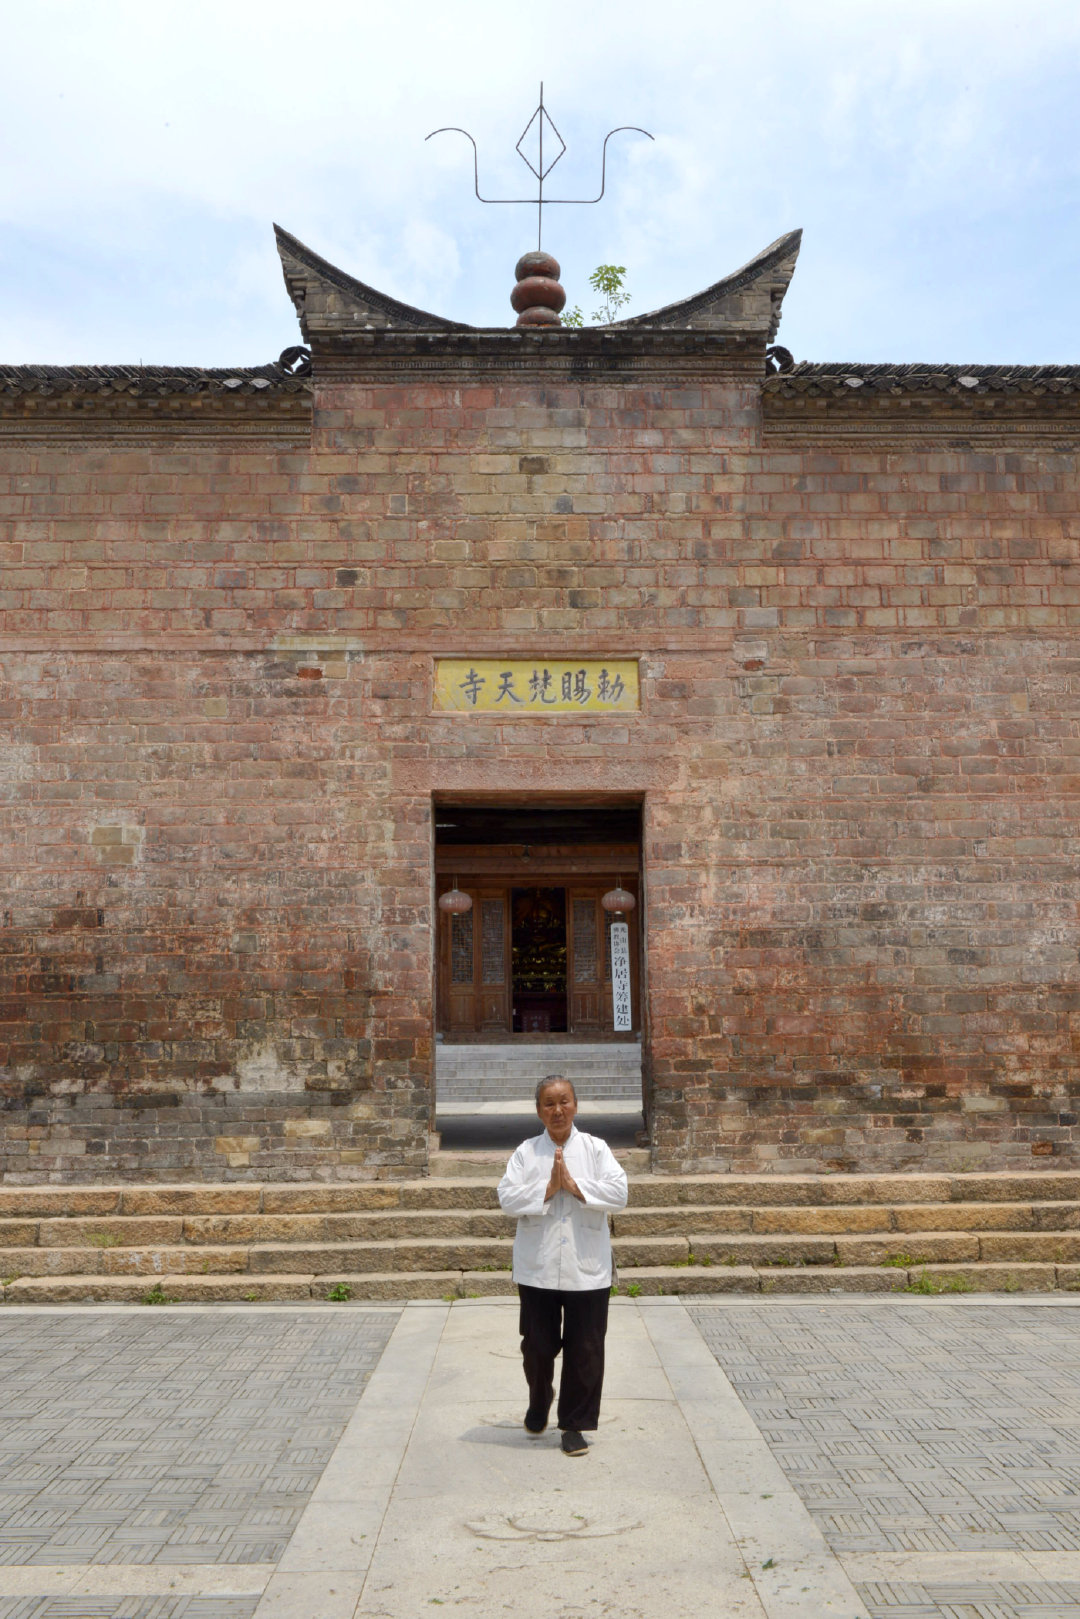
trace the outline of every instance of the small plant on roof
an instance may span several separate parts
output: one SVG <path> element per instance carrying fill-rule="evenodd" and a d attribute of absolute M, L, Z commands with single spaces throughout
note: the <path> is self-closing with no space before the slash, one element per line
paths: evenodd
<path fill-rule="evenodd" d="M 599 294 L 604 300 L 600 309 L 592 311 L 592 323 L 602 325 L 609 325 L 618 320 L 620 310 L 630 302 L 630 294 L 623 289 L 627 267 L 609 264 L 600 264 L 589 277 L 589 283 L 595 293 Z M 561 318 L 564 327 L 582 328 L 586 323 L 580 307 L 563 311 Z"/>

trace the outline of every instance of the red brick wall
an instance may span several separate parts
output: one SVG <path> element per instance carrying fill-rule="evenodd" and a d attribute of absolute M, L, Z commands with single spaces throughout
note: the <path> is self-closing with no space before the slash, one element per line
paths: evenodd
<path fill-rule="evenodd" d="M 657 1165 L 738 1168 L 1035 1165 L 1075 1153 L 1077 954 L 1078 516 L 1076 456 L 1030 433 L 1025 447 L 938 447 L 932 422 L 881 445 L 815 448 L 811 428 L 761 430 L 759 389 L 737 379 L 693 385 L 391 380 L 319 391 L 312 453 L 239 444 L 77 445 L 30 439 L 3 449 L 0 494 L 4 916 L 0 1032 L 10 1174 L 410 1174 L 424 1163 L 431 1068 L 431 793 L 633 794 L 644 798 L 648 1030 Z M 432 715 L 431 657 L 452 653 L 641 655 L 645 706 L 631 719 Z"/>

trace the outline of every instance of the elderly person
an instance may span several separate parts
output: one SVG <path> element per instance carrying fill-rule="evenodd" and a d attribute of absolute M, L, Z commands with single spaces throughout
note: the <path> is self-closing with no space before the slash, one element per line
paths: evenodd
<path fill-rule="evenodd" d="M 578 1457 L 589 1450 L 583 1433 L 597 1428 L 604 1371 L 604 1348 L 612 1271 L 607 1211 L 623 1209 L 627 1200 L 627 1176 L 603 1140 L 578 1131 L 574 1123 L 578 1103 L 572 1082 L 555 1074 L 542 1080 L 536 1088 L 536 1111 L 545 1129 L 516 1148 L 497 1191 L 502 1210 L 518 1218 L 513 1254 L 513 1277 L 519 1290 L 522 1352 L 530 1399 L 523 1426 L 531 1437 L 544 1433 L 554 1393 L 554 1361 L 561 1347 L 563 1355 L 557 1415 L 563 1453 Z"/>

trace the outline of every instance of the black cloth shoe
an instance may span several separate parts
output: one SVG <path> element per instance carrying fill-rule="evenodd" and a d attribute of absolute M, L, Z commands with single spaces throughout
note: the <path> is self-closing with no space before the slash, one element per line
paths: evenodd
<path fill-rule="evenodd" d="M 530 1407 L 524 1418 L 524 1426 L 528 1435 L 535 1438 L 540 1437 L 546 1429 L 548 1420 L 548 1412 L 537 1412 Z"/>
<path fill-rule="evenodd" d="M 561 1448 L 564 1454 L 570 1456 L 577 1456 L 586 1454 L 589 1447 L 582 1433 L 576 1430 L 568 1429 L 562 1432 Z"/>

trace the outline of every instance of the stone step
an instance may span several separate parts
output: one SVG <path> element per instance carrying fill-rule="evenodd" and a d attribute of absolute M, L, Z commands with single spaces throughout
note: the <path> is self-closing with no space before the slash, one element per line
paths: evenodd
<path fill-rule="evenodd" d="M 471 1105 L 521 1100 L 521 1096 L 515 1093 L 512 1097 L 503 1083 L 495 1077 L 476 1080 L 440 1084 L 437 1093 L 437 1104 L 440 1109 L 449 1106 Z M 600 1104 L 608 1102 L 641 1102 L 640 1082 L 636 1078 L 627 1082 L 605 1081 L 580 1081 L 576 1087 L 579 1102 L 583 1104 Z"/>
<path fill-rule="evenodd" d="M 509 1270 L 513 1242 L 508 1222 L 496 1215 L 499 1234 L 469 1234 L 429 1225 L 425 1234 L 347 1238 L 324 1217 L 321 1236 L 312 1238 L 304 1216 L 300 1228 L 277 1226 L 278 1240 L 223 1240 L 219 1223 L 235 1217 L 217 1217 L 187 1240 L 162 1241 L 151 1238 L 118 1244 L 60 1244 L 51 1230 L 48 1242 L 0 1249 L 0 1283 L 45 1276 L 151 1276 L 169 1274 L 347 1274 Z M 914 1240 L 902 1233 L 859 1235 L 756 1235 L 700 1232 L 691 1227 L 678 1233 L 614 1237 L 613 1249 L 621 1267 L 684 1266 L 703 1269 L 879 1268 L 908 1270 L 943 1264 L 978 1266 L 999 1264 L 1080 1266 L 1080 1232 L 919 1232 Z M 224 1238 L 240 1234 L 226 1228 Z"/>
<path fill-rule="evenodd" d="M 322 1242 L 440 1237 L 513 1237 L 514 1220 L 497 1209 L 485 1210 L 372 1211 L 356 1213 L 175 1215 L 166 1217 L 110 1216 L 95 1220 L 80 1217 L 34 1221 L 0 1219 L 0 1265 L 6 1252 L 23 1247 L 87 1247 L 106 1250 L 130 1246 Z"/>
<path fill-rule="evenodd" d="M 926 1252 L 945 1235 L 964 1247 L 963 1258 L 983 1257 L 1014 1257 L 1025 1255 L 1067 1260 L 1080 1242 L 1080 1202 L 1036 1205 L 943 1205 L 883 1208 L 789 1209 L 692 1206 L 628 1209 L 612 1216 L 612 1230 L 617 1240 L 677 1235 L 717 1253 L 726 1247 L 718 1238 L 729 1235 L 726 1251 L 737 1252 L 739 1240 L 818 1239 L 845 1257 L 850 1252 Z M 452 1207 L 278 1214 L 204 1214 L 79 1216 L 17 1219 L 0 1217 L 0 1267 L 13 1252 L 36 1247 L 111 1251 L 117 1248 L 311 1243 L 435 1238 L 512 1237 L 515 1222 L 496 1208 Z"/>
<path fill-rule="evenodd" d="M 740 1244 L 783 1246 L 797 1240 L 812 1245 L 799 1251 L 802 1259 L 812 1250 L 830 1255 L 920 1253 L 927 1257 L 944 1238 L 964 1249 L 954 1258 L 1036 1257 L 1068 1261 L 1080 1244 L 1080 1203 L 809 1208 L 712 1207 L 689 1204 L 676 1207 L 629 1208 L 610 1217 L 616 1240 L 677 1236 L 717 1258 L 740 1252 Z M 0 1268 L 15 1253 L 35 1248 L 111 1252 L 117 1249 L 346 1242 L 513 1237 L 514 1220 L 494 1207 L 453 1206 L 438 1208 L 282 1213 L 196 1213 L 0 1218 Z"/>
<path fill-rule="evenodd" d="M 436 1092 L 440 1097 L 458 1086 L 472 1086 L 482 1084 L 498 1084 L 504 1096 L 511 1087 L 517 1092 L 519 1101 L 533 1102 L 536 1080 L 507 1074 L 505 1068 L 498 1064 L 476 1064 L 455 1070 L 452 1074 L 439 1073 Z M 623 1068 L 599 1063 L 586 1070 L 580 1070 L 571 1076 L 580 1101 L 584 1099 L 582 1093 L 585 1087 L 608 1086 L 623 1088 L 636 1087 L 637 1097 L 641 1096 L 641 1079 L 638 1065 Z"/>
<path fill-rule="evenodd" d="M 550 1061 L 525 1068 L 516 1062 L 488 1056 L 476 1057 L 451 1063 L 440 1056 L 437 1063 L 437 1087 L 466 1080 L 497 1078 L 519 1086 L 524 1095 L 531 1095 L 537 1083 L 548 1076 L 554 1066 Z M 635 1078 L 640 1083 L 641 1064 L 639 1050 L 635 1048 L 630 1060 L 605 1055 L 565 1065 L 566 1075 L 576 1085 L 595 1080 Z"/>
<path fill-rule="evenodd" d="M 436 1070 L 438 1080 L 464 1072 L 485 1071 L 503 1071 L 532 1080 L 533 1085 L 549 1074 L 557 1073 L 575 1080 L 579 1075 L 591 1072 L 640 1073 L 642 1047 L 637 1041 L 593 1042 L 573 1043 L 436 1043 Z"/>
<path fill-rule="evenodd" d="M 184 1273 L 305 1273 L 468 1270 L 509 1269 L 513 1242 L 509 1235 L 496 1238 L 453 1236 L 354 1242 L 263 1242 L 229 1245 L 139 1245 L 116 1247 L 28 1247 L 3 1249 L 0 1259 L 0 1280 L 44 1275 L 107 1275 Z M 691 1248 L 685 1235 L 616 1240 L 614 1248 L 621 1264 L 670 1264 L 686 1260 Z"/>
<path fill-rule="evenodd" d="M 572 1080 L 582 1102 L 641 1101 L 641 1046 L 636 1043 L 597 1043 L 564 1045 L 522 1044 L 437 1045 L 436 1052 L 436 1097 L 441 1106 L 530 1099 L 538 1080 L 557 1071 Z"/>
<path fill-rule="evenodd" d="M 826 1208 L 815 1206 L 776 1207 L 684 1205 L 669 1207 L 629 1207 L 613 1216 L 613 1229 L 622 1236 L 688 1232 L 715 1233 L 827 1235 L 904 1232 L 909 1246 L 919 1232 L 962 1231 L 1068 1231 L 1080 1226 L 1080 1202 L 1026 1204 L 838 1205 Z"/>
<path fill-rule="evenodd" d="M 714 1221 L 729 1217 L 737 1230 L 750 1212 L 757 1232 L 870 1231 L 882 1229 L 910 1230 L 1080 1228 L 1080 1171 L 999 1174 L 784 1177 L 711 1175 L 666 1176 L 643 1173 L 646 1150 L 630 1149 L 620 1154 L 630 1173 L 630 1214 L 649 1211 L 665 1217 L 681 1209 L 715 1210 L 703 1230 L 723 1229 Z M 0 1220 L 21 1220 L 245 1214 L 356 1213 L 383 1210 L 497 1209 L 495 1189 L 505 1166 L 506 1151 L 487 1153 L 435 1153 L 440 1171 L 425 1179 L 318 1183 L 245 1182 L 180 1184 L 62 1185 L 0 1185 Z"/>
<path fill-rule="evenodd" d="M 461 1178 L 474 1179 L 478 1177 L 490 1178 L 493 1189 L 503 1175 L 510 1154 L 507 1149 L 473 1149 L 458 1152 L 434 1151 L 429 1156 L 430 1177 L 434 1179 Z M 631 1177 L 647 1176 L 649 1169 L 649 1153 L 647 1149 L 621 1148 L 614 1151 L 615 1157 Z"/>
<path fill-rule="evenodd" d="M 462 1270 L 509 1269 L 512 1252 L 512 1237 L 498 1238 L 449 1237 L 377 1242 L 286 1244 L 253 1244 L 247 1249 L 250 1271 L 257 1274 L 290 1269 L 314 1273 L 383 1271 L 394 1270 Z M 686 1236 L 662 1236 L 649 1238 L 616 1240 L 613 1246 L 619 1263 L 628 1265 L 671 1264 L 686 1260 L 691 1248 Z"/>
<path fill-rule="evenodd" d="M 264 1275 L 162 1273 L 123 1276 L 64 1274 L 20 1278 L 0 1288 L 0 1301 L 7 1303 L 125 1302 L 135 1304 L 328 1300 L 332 1302 L 510 1296 L 515 1292 L 509 1273 L 450 1269 L 439 1271 L 287 1273 Z M 743 1293 L 845 1294 L 894 1291 L 927 1294 L 1080 1291 L 1080 1265 L 1003 1263 L 933 1264 L 915 1267 L 719 1267 L 650 1265 L 620 1267 L 618 1291 L 623 1296 Z"/>

